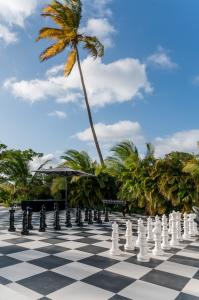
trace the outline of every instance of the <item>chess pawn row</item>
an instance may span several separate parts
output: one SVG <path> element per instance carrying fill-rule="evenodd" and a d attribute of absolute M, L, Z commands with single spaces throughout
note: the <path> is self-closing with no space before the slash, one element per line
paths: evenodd
<path fill-rule="evenodd" d="M 169 250 L 171 248 L 169 242 L 168 226 L 167 225 L 167 218 L 164 214 L 162 217 L 162 239 L 161 248 L 164 250 Z"/>
<path fill-rule="evenodd" d="M 115 256 L 120 255 L 121 253 L 120 249 L 119 248 L 119 238 L 118 225 L 115 221 L 112 226 L 112 236 L 111 241 L 112 239 L 112 245 L 110 251 L 110 255 Z"/>
<path fill-rule="evenodd" d="M 134 250 L 135 248 L 133 237 L 132 228 L 132 224 L 130 220 L 129 219 L 126 223 L 126 232 L 125 236 L 126 238 L 126 243 L 124 247 L 125 250 Z"/>
<path fill-rule="evenodd" d="M 150 260 L 150 258 L 148 254 L 148 248 L 146 236 L 146 229 L 142 222 L 140 225 L 139 232 L 139 252 L 137 256 L 137 260 L 141 262 L 149 262 Z"/>

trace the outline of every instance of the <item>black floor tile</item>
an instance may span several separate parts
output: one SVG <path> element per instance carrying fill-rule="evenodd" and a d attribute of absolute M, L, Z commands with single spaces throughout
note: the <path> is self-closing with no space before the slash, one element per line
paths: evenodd
<path fill-rule="evenodd" d="M 181 292 L 175 300 L 199 300 L 199 297 L 193 296 L 188 294 L 182 293 Z"/>
<path fill-rule="evenodd" d="M 73 283 L 75 281 L 72 279 L 64 276 L 50 271 L 49 271 L 18 281 L 17 283 L 22 285 L 39 293 L 45 296 L 55 291 Z"/>
<path fill-rule="evenodd" d="M 87 244 L 93 244 L 101 242 L 99 240 L 87 237 L 79 239 L 76 241 Z"/>
<path fill-rule="evenodd" d="M 69 250 L 68 248 L 63 247 L 55 245 L 49 245 L 51 246 L 42 247 L 35 250 L 50 254 L 55 254 Z"/>
<path fill-rule="evenodd" d="M 145 281 L 158 285 L 166 287 L 172 289 L 176 290 L 181 291 L 190 279 L 185 277 L 157 270 L 152 270 L 141 278 L 140 280 Z"/>
<path fill-rule="evenodd" d="M 198 272 L 194 275 L 193 279 L 194 278 L 199 280 L 199 271 L 196 271 Z"/>
<path fill-rule="evenodd" d="M 18 260 L 8 256 L 2 255 L 4 256 L 0 256 L 0 268 L 8 267 L 9 266 L 19 263 L 20 263 L 22 262 Z"/>
<path fill-rule="evenodd" d="M 24 243 L 28 242 L 32 242 L 33 240 L 27 238 L 19 237 L 15 237 L 17 238 L 9 239 L 4 240 L 9 243 L 16 244 Z"/>
<path fill-rule="evenodd" d="M 2 285 L 6 285 L 12 282 L 12 281 L 9 280 L 5 278 L 0 276 L 0 284 Z"/>
<path fill-rule="evenodd" d="M 59 267 L 60 266 L 67 264 L 71 262 L 70 260 L 65 259 L 51 255 L 49 256 L 48 256 L 41 258 L 29 261 L 29 263 L 36 265 L 40 267 L 42 267 L 48 270 Z"/>
<path fill-rule="evenodd" d="M 116 295 L 112 297 L 108 300 L 132 300 L 132 297 L 131 299 L 118 295 Z"/>
<path fill-rule="evenodd" d="M 120 292 L 123 289 L 135 281 L 134 279 L 116 274 L 111 272 L 105 271 L 104 270 L 87 278 L 83 280 L 81 280 L 87 283 L 106 290 L 116 293 Z"/>
<path fill-rule="evenodd" d="M 91 245 L 86 245 L 88 246 L 84 246 L 77 249 L 77 250 L 90 253 L 92 254 L 96 254 L 107 251 L 107 248 L 97 246 Z"/>
<path fill-rule="evenodd" d="M 47 242 L 45 243 L 54 244 L 52 245 L 57 244 L 64 242 L 63 241 L 63 239 L 58 238 L 54 237 L 55 238 L 50 238 L 42 240 L 42 242 Z"/>
<path fill-rule="evenodd" d="M 177 263 L 187 265 L 199 268 L 199 260 L 197 259 L 192 258 L 178 255 L 175 255 L 173 256 L 167 260 Z"/>
<path fill-rule="evenodd" d="M 17 245 L 14 245 L 10 246 L 0 247 L 0 254 L 8 254 L 15 253 L 27 250 L 27 248 L 21 247 Z"/>
<path fill-rule="evenodd" d="M 199 247 L 197 246 L 190 245 L 185 248 L 187 250 L 196 251 L 194 252 L 199 252 Z"/>
<path fill-rule="evenodd" d="M 103 269 L 105 269 L 117 263 L 118 263 L 118 261 L 114 259 L 104 257 L 96 255 L 80 260 L 79 262 L 83 263 L 87 265 L 89 265 Z"/>

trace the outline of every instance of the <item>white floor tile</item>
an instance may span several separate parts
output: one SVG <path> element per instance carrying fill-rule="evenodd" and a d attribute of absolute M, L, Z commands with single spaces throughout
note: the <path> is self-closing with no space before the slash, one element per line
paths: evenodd
<path fill-rule="evenodd" d="M 195 279 L 191 279 L 186 285 L 182 291 L 185 293 L 190 294 L 194 296 L 199 297 L 199 280 Z"/>
<path fill-rule="evenodd" d="M 141 266 L 134 264 L 126 262 L 120 262 L 106 269 L 108 271 L 119 274 L 121 275 L 130 277 L 135 279 L 139 279 L 146 274 L 151 271 L 151 269 L 143 266 Z"/>
<path fill-rule="evenodd" d="M 1 294 L 0 299 L 3 300 L 29 300 L 31 299 L 27 296 L 22 295 L 22 294 L 15 291 L 11 289 L 4 285 L 0 285 L 0 296 Z"/>
<path fill-rule="evenodd" d="M 135 300 L 174 300 L 178 296 L 179 292 L 174 290 L 163 287 L 153 284 L 146 282 L 145 282 L 138 280 L 133 283 L 126 288 L 122 290 L 119 294 L 120 295 L 127 298 Z"/>
<path fill-rule="evenodd" d="M 178 275 L 192 278 L 198 270 L 198 268 L 189 266 L 176 263 L 168 261 L 166 261 L 156 267 L 156 269 L 162 271 Z"/>
<path fill-rule="evenodd" d="M 12 254 L 7 255 L 11 257 L 25 262 L 28 261 L 35 259 L 41 258 L 49 255 L 50 254 L 45 253 L 35 250 L 27 250 L 19 252 Z"/>
<path fill-rule="evenodd" d="M 180 252 L 179 250 L 178 255 L 192 258 L 197 259 L 199 259 L 199 251 L 198 253 L 187 249 L 181 251 Z"/>
<path fill-rule="evenodd" d="M 24 296 L 28 297 L 28 299 L 32 300 L 36 300 L 43 297 L 42 296 L 42 295 L 36 292 L 21 285 L 16 283 L 10 283 L 12 284 L 8 284 L 7 287 L 8 287 L 12 290 L 17 292 Z"/>
<path fill-rule="evenodd" d="M 21 243 L 20 245 L 21 247 L 25 247 L 31 249 L 36 249 L 44 247 L 51 245 L 51 244 L 43 242 L 39 240 L 36 240 L 36 241 Z"/>
<path fill-rule="evenodd" d="M 107 300 L 113 296 L 114 294 L 108 291 L 90 285 L 82 282 L 77 282 L 73 284 L 71 284 L 71 285 L 53 293 L 49 294 L 50 295 L 46 296 L 53 300 L 66 300 L 66 296 L 68 300 L 84 300 L 82 299 L 91 300 Z"/>
<path fill-rule="evenodd" d="M 87 245 L 84 243 L 73 241 L 67 241 L 65 242 L 57 244 L 62 247 L 73 249 L 79 248 Z"/>
<path fill-rule="evenodd" d="M 75 250 L 70 250 L 55 254 L 55 256 L 62 257 L 60 258 L 68 259 L 73 261 L 77 261 L 88 257 L 92 256 L 93 254 L 81 251 L 76 250 L 74 249 Z"/>
<path fill-rule="evenodd" d="M 98 256 L 101 256 L 106 257 L 120 261 L 123 261 L 129 258 L 130 257 L 137 255 L 135 254 L 130 253 L 126 252 L 123 252 L 119 255 L 118 256 L 114 256 L 110 255 L 110 251 L 109 250 L 104 252 L 98 253 Z"/>

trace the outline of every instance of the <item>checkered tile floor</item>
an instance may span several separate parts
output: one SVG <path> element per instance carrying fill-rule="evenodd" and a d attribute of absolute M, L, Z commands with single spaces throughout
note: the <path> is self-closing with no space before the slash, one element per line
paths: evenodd
<path fill-rule="evenodd" d="M 27 236 L 20 236 L 21 222 L 21 212 L 16 213 L 17 233 L 8 233 L 7 228 L 8 213 L 6 209 L 0 209 L 0 300 L 67 300 L 94 300 L 126 300 L 130 299 L 137 300 L 194 300 L 199 299 L 199 239 L 181 243 L 180 248 L 173 248 L 160 257 L 152 257 L 150 263 L 141 263 L 137 261 L 136 256 L 137 251 L 125 252 L 120 256 L 110 257 L 109 252 L 111 244 L 111 224 L 93 225 L 86 225 L 82 228 L 75 227 L 68 229 L 64 227 L 64 214 L 61 215 L 62 230 L 55 233 L 52 227 L 53 215 L 49 213 L 47 219 L 48 227 L 46 233 L 38 233 L 38 214 L 34 215 L 33 220 L 34 230 Z M 120 224 L 120 242 L 122 250 L 125 242 L 124 236 L 125 230 L 125 218 L 113 214 L 110 220 L 117 220 Z M 136 219 L 132 218 L 135 230 L 136 232 Z M 151 249 L 154 244 L 149 244 Z"/>

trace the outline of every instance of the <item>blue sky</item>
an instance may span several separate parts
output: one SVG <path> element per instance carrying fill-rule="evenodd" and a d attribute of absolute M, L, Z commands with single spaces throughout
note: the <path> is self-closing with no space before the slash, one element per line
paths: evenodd
<path fill-rule="evenodd" d="M 174 150 L 196 152 L 199 139 L 198 113 L 199 107 L 199 43 L 198 39 L 199 25 L 199 3 L 195 0 L 94 0 L 84 0 L 84 16 L 82 21 L 81 30 L 98 36 L 105 44 L 105 55 L 102 60 L 94 61 L 87 57 L 86 53 L 81 51 L 82 64 L 98 136 L 103 149 L 104 155 L 108 155 L 108 149 L 117 142 L 123 139 L 130 138 L 136 143 L 143 154 L 145 142 L 152 142 L 156 148 L 156 155 L 159 156 Z M 48 1 L 30 0 L 10 0 L 8 5 L 4 0 L 0 0 L 0 64 L 1 68 L 0 77 L 0 141 L 10 147 L 21 148 L 31 148 L 52 156 L 57 156 L 65 150 L 71 148 L 88 151 L 95 158 L 96 152 L 92 142 L 86 111 L 84 107 L 78 73 L 75 68 L 70 78 L 63 78 L 63 66 L 67 52 L 45 63 L 39 63 L 39 53 L 49 44 L 45 42 L 36 43 L 35 39 L 40 27 L 51 24 L 40 17 L 41 7 Z"/>

